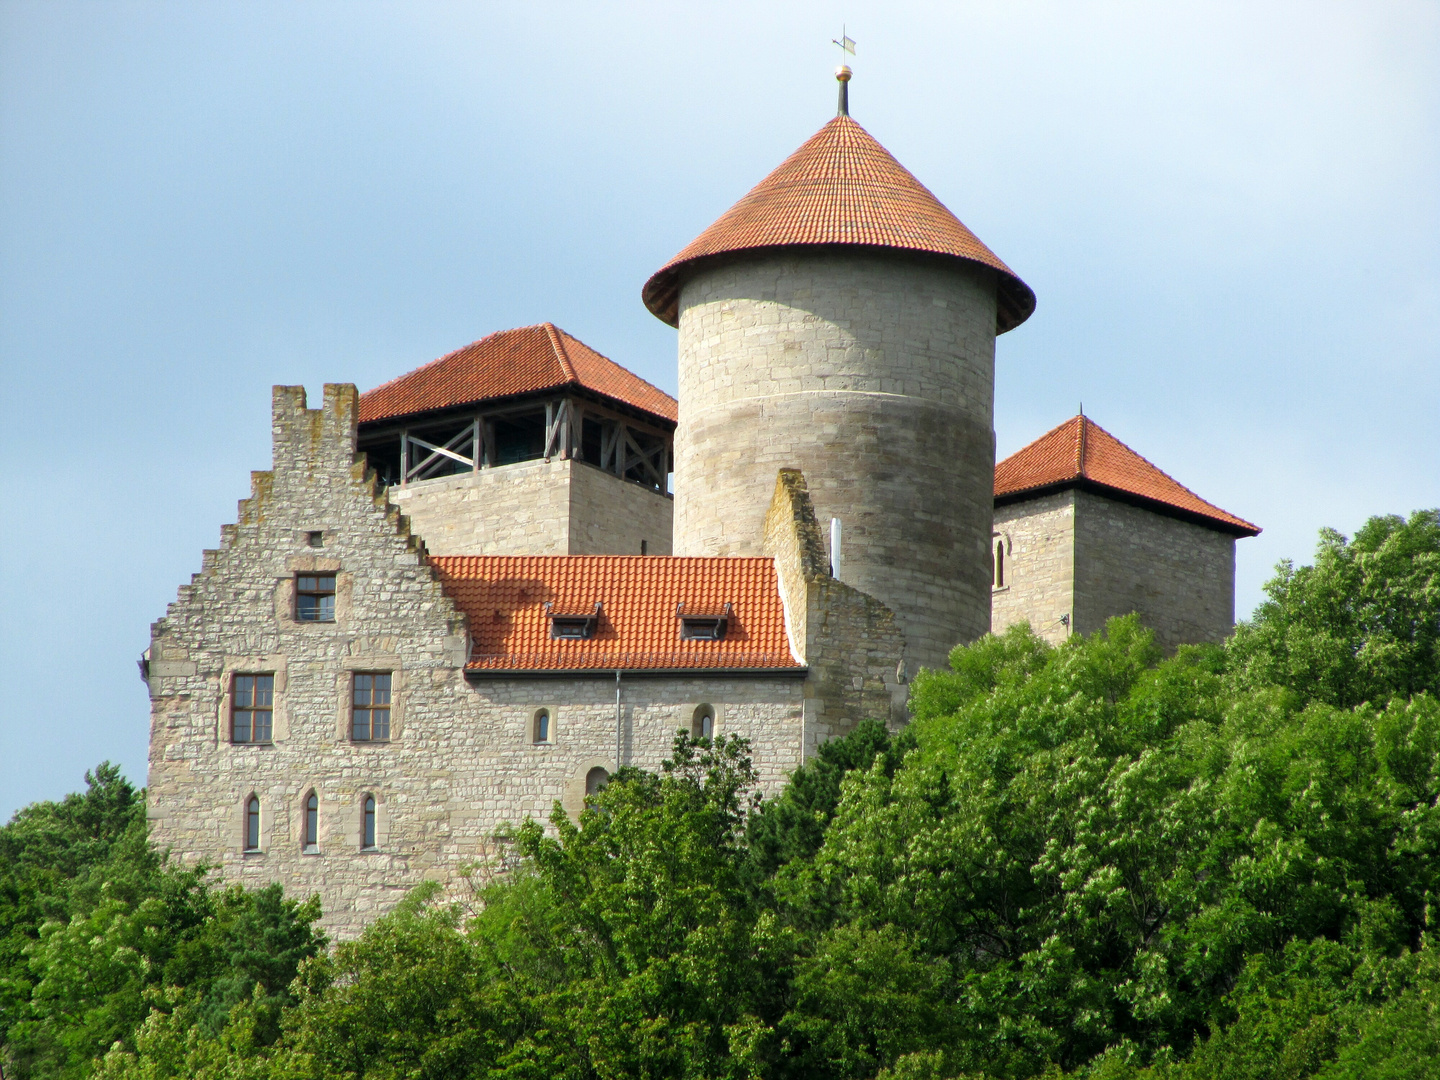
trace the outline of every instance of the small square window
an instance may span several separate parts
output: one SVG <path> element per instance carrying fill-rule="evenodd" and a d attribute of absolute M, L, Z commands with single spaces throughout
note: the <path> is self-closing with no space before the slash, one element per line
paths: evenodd
<path fill-rule="evenodd" d="M 324 535 L 323 531 L 316 530 L 307 532 L 307 542 L 309 547 L 314 548 L 322 548 L 324 545 Z"/>
<path fill-rule="evenodd" d="M 274 674 L 238 674 L 232 677 L 232 743 L 271 743 L 272 733 Z"/>
<path fill-rule="evenodd" d="M 352 706 L 352 740 L 359 742 L 389 741 L 390 736 L 390 718 L 392 677 L 390 673 L 355 673 L 353 683 Z"/>
<path fill-rule="evenodd" d="M 301 574 L 296 576 L 296 617 L 298 621 L 333 622 L 335 617 L 336 574 Z"/>

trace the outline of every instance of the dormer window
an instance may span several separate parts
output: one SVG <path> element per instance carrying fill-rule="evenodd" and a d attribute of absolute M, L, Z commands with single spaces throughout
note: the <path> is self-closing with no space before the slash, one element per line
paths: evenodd
<path fill-rule="evenodd" d="M 592 639 L 603 607 L 598 600 L 590 613 L 564 613 L 555 611 L 551 603 L 545 604 L 550 623 L 550 635 L 552 639 L 577 641 Z"/>
<path fill-rule="evenodd" d="M 687 609 L 686 603 L 677 604 L 676 615 L 680 623 L 680 635 L 682 640 L 693 641 L 720 641 L 724 639 L 732 612 L 732 604 L 726 603 L 720 609 Z"/>

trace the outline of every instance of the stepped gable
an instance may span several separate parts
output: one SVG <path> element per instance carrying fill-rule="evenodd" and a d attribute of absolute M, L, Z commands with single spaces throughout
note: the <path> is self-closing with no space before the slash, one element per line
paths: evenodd
<path fill-rule="evenodd" d="M 579 387 L 630 406 L 673 425 L 679 414 L 676 400 L 549 322 L 495 333 L 360 395 L 359 421 L 363 423 L 565 387 Z"/>
<path fill-rule="evenodd" d="M 1260 528 L 1205 501 L 1082 414 L 1066 421 L 996 465 L 994 494 L 998 505 L 1050 491 L 1078 485 L 1090 486 L 1102 493 L 1118 494 L 1180 512 L 1182 516 L 1239 536 L 1257 536 Z"/>
<path fill-rule="evenodd" d="M 838 245 L 887 248 L 951 257 L 996 270 L 999 279 L 997 333 L 1008 331 L 1026 320 L 1035 309 L 1035 293 L 857 122 L 845 114 L 835 117 L 654 275 L 643 288 L 642 297 L 649 311 L 672 326 L 678 325 L 679 282 L 686 268 L 701 260 L 727 253 L 775 247 Z"/>
<path fill-rule="evenodd" d="M 453 556 L 430 558 L 446 592 L 468 617 L 472 649 L 467 671 L 759 669 L 804 670 L 790 650 L 775 565 L 771 558 L 698 558 L 654 556 Z M 690 615 L 716 617 L 731 604 L 725 636 L 720 641 L 681 640 L 680 602 Z M 591 639 L 558 640 L 551 638 L 549 615 L 591 616 L 598 601 L 602 607 Z"/>

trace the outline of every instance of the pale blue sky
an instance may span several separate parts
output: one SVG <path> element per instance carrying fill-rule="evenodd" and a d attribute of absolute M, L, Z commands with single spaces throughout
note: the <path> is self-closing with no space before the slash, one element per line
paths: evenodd
<path fill-rule="evenodd" d="M 269 467 L 269 385 L 351 380 L 365 389 L 497 329 L 549 320 L 674 393 L 674 332 L 644 311 L 638 291 L 648 276 L 834 113 L 834 38 L 843 19 L 858 44 L 851 112 L 1037 291 L 1037 314 L 998 343 L 997 407 L 999 452 L 1009 453 L 1085 406 L 1087 414 L 1201 495 L 1267 530 L 1239 545 L 1238 611 L 1251 611 L 1276 560 L 1309 558 L 1319 526 L 1351 531 L 1369 515 L 1440 505 L 1440 7 L 1431 2 L 1045 3 L 406 4 L 0 2 L 0 454 L 8 478 L 0 524 L 1 646 L 8 674 L 0 701 L 0 813 L 78 788 L 84 769 L 107 757 L 144 782 L 148 702 L 135 666 L 149 630 L 248 492 L 248 471 Z"/>

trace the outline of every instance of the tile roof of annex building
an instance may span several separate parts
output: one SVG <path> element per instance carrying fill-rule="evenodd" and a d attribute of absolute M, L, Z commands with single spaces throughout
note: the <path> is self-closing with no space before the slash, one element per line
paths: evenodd
<path fill-rule="evenodd" d="M 641 295 L 650 312 L 671 325 L 678 325 L 678 300 L 682 274 L 698 261 L 733 252 L 780 247 L 842 245 L 893 249 L 953 258 L 992 269 L 999 278 L 997 332 L 1006 332 L 1027 319 L 1036 305 L 1033 291 L 857 122 L 842 114 L 830 121 L 647 281 Z"/>
<path fill-rule="evenodd" d="M 1104 493 L 1119 494 L 1238 536 L 1255 536 L 1261 531 L 1258 526 L 1227 512 L 1199 497 L 1082 414 L 1063 423 L 996 465 L 994 492 L 997 505 L 1073 486 L 1089 486 Z"/>
<path fill-rule="evenodd" d="M 472 648 L 467 670 L 474 673 L 594 670 L 659 671 L 805 671 L 790 649 L 775 563 L 764 557 L 611 556 L 451 556 L 430 558 L 448 595 L 468 617 Z M 686 616 L 727 618 L 722 640 L 682 640 L 678 604 Z M 550 617 L 592 618 L 600 605 L 592 636 L 586 640 L 558 640 L 552 637 Z"/>
<path fill-rule="evenodd" d="M 361 395 L 359 420 L 363 423 L 549 390 L 577 387 L 641 411 L 673 425 L 679 414 L 675 399 L 552 324 L 545 323 L 493 333 Z"/>

